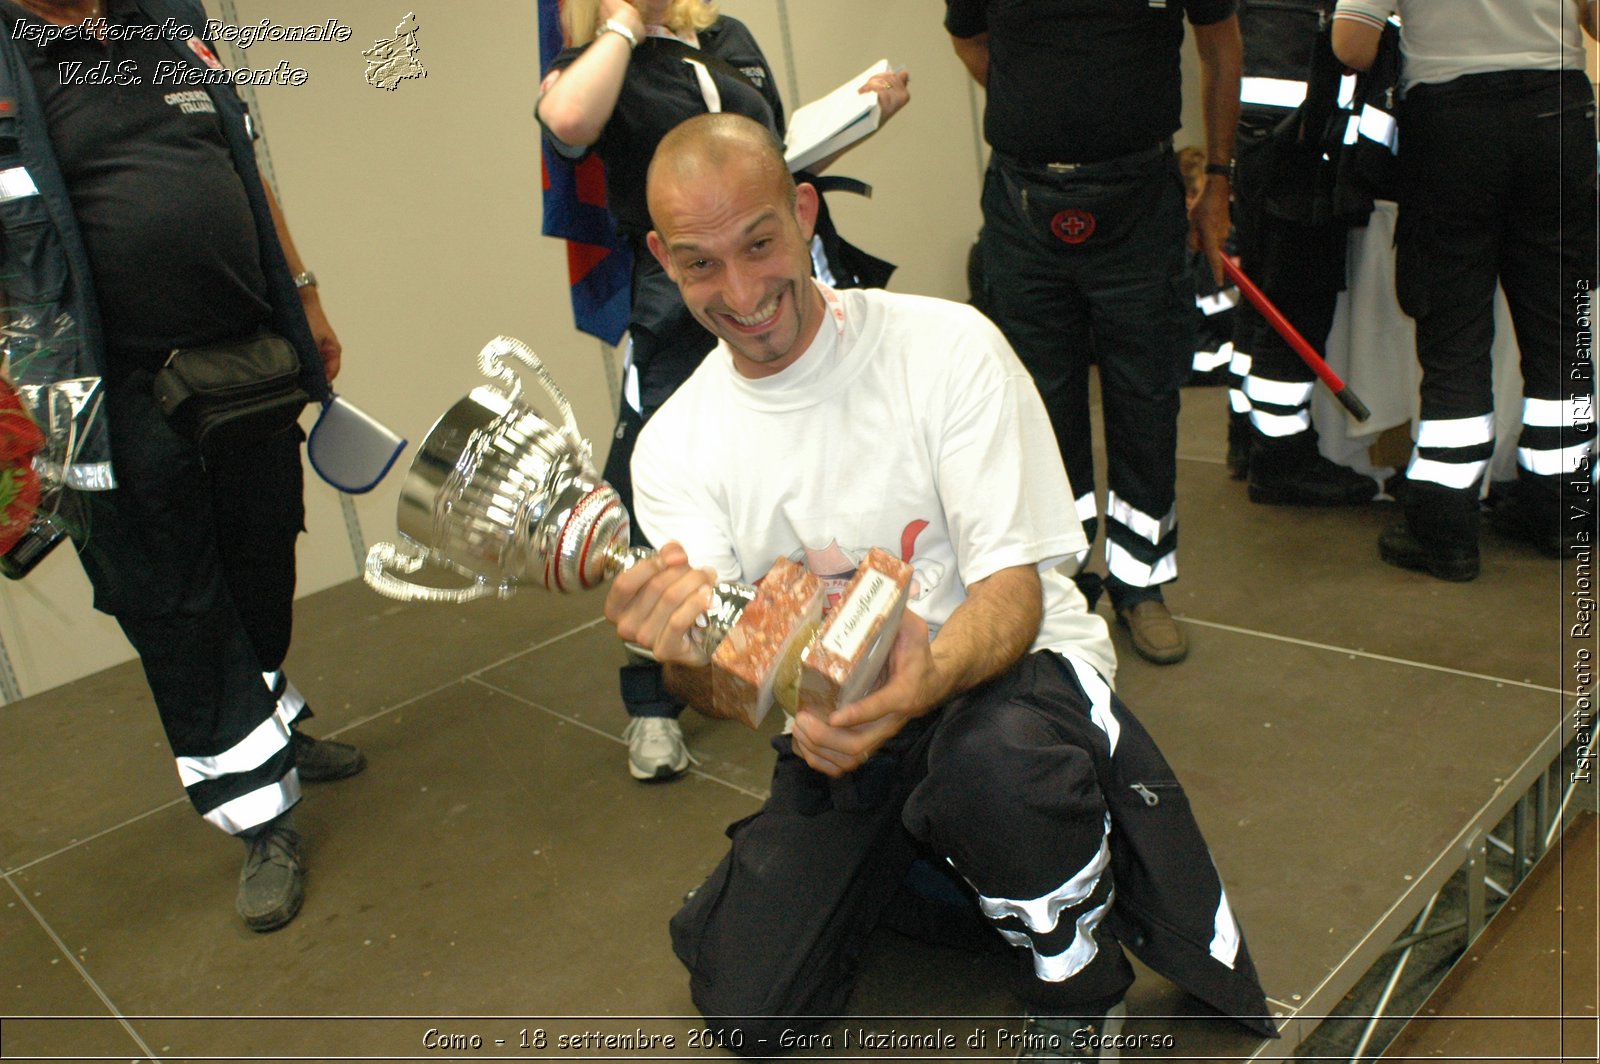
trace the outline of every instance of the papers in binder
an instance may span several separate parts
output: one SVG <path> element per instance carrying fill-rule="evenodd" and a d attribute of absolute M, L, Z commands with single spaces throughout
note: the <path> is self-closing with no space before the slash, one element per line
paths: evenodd
<path fill-rule="evenodd" d="M 880 120 L 880 107 L 876 93 L 857 91 L 869 78 L 888 72 L 888 59 L 883 59 L 826 95 L 797 109 L 789 119 L 784 157 L 792 172 L 801 170 L 839 151 L 877 130 Z"/>

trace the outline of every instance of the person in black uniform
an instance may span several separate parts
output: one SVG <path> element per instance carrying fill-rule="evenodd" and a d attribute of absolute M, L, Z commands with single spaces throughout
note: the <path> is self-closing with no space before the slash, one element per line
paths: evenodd
<path fill-rule="evenodd" d="M 1338 0 L 1332 43 L 1338 57 L 1357 70 L 1376 63 L 1388 19 L 1398 13 L 1402 55 L 1396 286 L 1401 308 L 1415 320 L 1421 406 L 1403 496 L 1404 521 L 1383 532 L 1377 546 L 1383 562 L 1456 582 L 1478 576 L 1480 498 L 1496 442 L 1491 358 L 1496 284 L 1504 291 L 1518 342 L 1523 383 L 1516 480 L 1490 491 L 1492 527 L 1553 557 L 1592 550 L 1594 535 L 1592 296 L 1600 271 L 1596 256 L 1595 94 L 1587 74 L 1583 33 L 1595 34 L 1595 4 L 1566 0 L 1513 4 L 1476 0 L 1438 6 L 1409 0 Z"/>
<path fill-rule="evenodd" d="M 282 670 L 292 628 L 296 539 L 303 526 L 301 440 L 297 425 L 243 449 L 206 453 L 164 417 L 153 396 L 153 378 L 174 348 L 236 342 L 271 330 L 293 343 L 302 365 L 301 384 L 314 397 L 326 396 L 342 352 L 256 163 L 244 109 L 230 85 L 177 88 L 160 80 L 163 62 L 191 74 L 221 66 L 199 37 L 177 38 L 172 27 L 203 27 L 204 11 L 193 0 L 3 0 L 0 4 L 0 94 L 6 105 L 0 165 L 13 180 L 0 206 L 5 300 L 13 318 L 50 303 L 72 320 L 84 363 L 100 371 L 113 484 L 66 494 L 67 517 L 98 609 L 114 616 L 138 653 L 190 802 L 206 821 L 247 843 L 235 908 L 252 930 L 270 931 L 292 920 L 304 898 L 304 872 L 292 809 L 301 797 L 300 780 L 333 780 L 361 771 L 365 757 L 351 745 L 313 739 L 298 730 L 309 709 Z M 103 62 L 116 74 L 110 85 L 69 76 Z M 71 29 L 57 37 L 42 22 Z"/>
<path fill-rule="evenodd" d="M 1164 604 L 1161 586 L 1177 577 L 1176 448 L 1179 395 L 1190 361 L 1185 323 L 1194 294 L 1184 280 L 1185 237 L 1205 252 L 1217 283 L 1229 224 L 1229 186 L 1242 48 L 1233 0 L 1175 0 L 1165 3 L 1111 5 L 1083 0 L 947 0 L 946 28 L 965 67 L 989 91 L 983 128 L 993 151 L 984 185 L 982 247 L 987 307 L 1032 374 L 1049 411 L 1090 542 L 1098 527 L 1088 401 L 1088 368 L 1098 364 L 1104 412 L 1108 477 L 1105 587 L 1140 656 L 1161 664 L 1183 660 L 1188 643 Z M 1181 112 L 1180 50 L 1186 17 L 1194 29 L 1203 70 L 1207 183 L 1185 221 L 1184 187 L 1170 143 Z M 1094 602 L 1099 577 L 1082 574 L 1080 584 Z"/>
<path fill-rule="evenodd" d="M 1325 153 L 1327 128 L 1338 113 L 1339 82 L 1327 32 L 1333 0 L 1240 0 L 1239 19 L 1245 47 L 1238 135 L 1237 221 L 1241 267 L 1306 338 L 1321 347 L 1331 326 L 1338 294 L 1344 288 L 1348 219 L 1334 213 L 1335 161 Z M 1379 488 L 1373 479 L 1321 456 L 1310 410 L 1315 374 L 1253 306 L 1245 303 L 1236 322 L 1234 368 L 1242 383 L 1233 396 L 1229 433 L 1230 469 L 1247 468 L 1249 498 L 1258 504 L 1353 505 L 1373 500 Z M 1313 66 L 1334 77 L 1315 76 Z"/>
<path fill-rule="evenodd" d="M 784 110 L 770 67 L 748 28 L 699 0 L 570 0 L 563 7 L 563 23 L 570 45 L 557 56 L 543 82 L 536 113 L 550 143 L 564 156 L 577 161 L 593 150 L 606 163 L 608 207 L 633 251 L 630 375 L 603 475 L 631 509 L 630 459 L 638 429 L 690 374 L 716 342 L 688 313 L 676 289 L 644 244 L 650 225 L 644 177 L 658 141 L 686 118 L 713 111 L 741 114 L 761 123 L 781 138 L 785 128 Z M 621 696 L 631 719 L 627 731 L 630 774 L 641 780 L 669 779 L 688 768 L 689 756 L 677 719 L 684 707 L 661 686 L 659 667 L 639 659 L 621 669 Z M 894 268 L 844 243 L 825 220 L 820 246 L 838 287 L 882 286 Z M 861 89 L 877 93 L 884 122 L 909 101 L 907 73 L 879 74 Z"/>

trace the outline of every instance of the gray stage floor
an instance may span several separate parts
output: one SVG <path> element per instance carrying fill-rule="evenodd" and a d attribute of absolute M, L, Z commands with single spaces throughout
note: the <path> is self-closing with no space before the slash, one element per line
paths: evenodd
<path fill-rule="evenodd" d="M 303 599 L 290 671 L 317 711 L 317 730 L 363 745 L 371 767 L 343 784 L 309 786 L 298 816 L 309 846 L 309 898 L 295 923 L 269 936 L 245 931 L 231 908 L 242 847 L 199 822 L 184 801 L 137 665 L 119 667 L 0 710 L 0 1057 L 65 1059 L 627 1059 L 722 1056 L 693 1046 L 694 1012 L 665 928 L 670 913 L 724 852 L 723 826 L 759 806 L 772 756 L 762 738 L 731 724 L 684 718 L 698 767 L 676 783 L 641 786 L 626 775 L 614 670 L 622 655 L 593 598 L 535 595 L 459 608 L 396 605 L 353 583 Z M 1168 1059 L 1275 1057 L 1301 1040 L 1458 861 L 1464 833 L 1559 741 L 1571 680 L 1561 607 L 1573 570 L 1486 535 L 1481 579 L 1459 586 L 1382 566 L 1373 546 L 1393 507 L 1325 512 L 1252 506 L 1222 467 L 1223 393 L 1193 389 L 1185 395 L 1181 473 L 1182 577 L 1168 596 L 1193 641 L 1188 662 L 1164 669 L 1142 663 L 1118 630 L 1119 689 L 1174 760 L 1208 836 L 1286 1037 L 1270 1049 L 1143 970 L 1130 1000 L 1130 1032 L 1172 1036 Z M 896 1057 L 1010 1059 L 1006 1038 L 1020 1030 L 1007 958 L 926 946 L 883 931 L 871 946 L 850 1021 L 826 1029 L 833 1043 L 798 1055 L 846 1060 Z M 949 1050 L 860 1051 L 858 1032 L 951 1036 Z M 564 1036 L 636 1036 L 636 1031 L 674 1041 L 624 1052 Z M 428 1031 L 447 1039 L 481 1039 L 481 1047 L 434 1049 Z"/>

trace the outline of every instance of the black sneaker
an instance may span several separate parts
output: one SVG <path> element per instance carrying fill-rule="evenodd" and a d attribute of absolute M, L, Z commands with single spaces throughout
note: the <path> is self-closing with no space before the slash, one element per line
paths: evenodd
<path fill-rule="evenodd" d="M 305 782 L 326 782 L 350 777 L 362 771 L 367 763 L 361 749 L 352 745 L 330 740 L 319 740 L 293 729 L 291 734 L 295 763 L 300 779 Z"/>
<path fill-rule="evenodd" d="M 1391 527 L 1380 535 L 1378 545 L 1380 556 L 1384 562 L 1399 567 L 1428 573 L 1440 579 L 1455 582 L 1467 582 L 1476 578 L 1480 570 L 1479 556 L 1476 547 L 1447 550 L 1429 547 L 1416 538 L 1405 524 L 1401 523 Z"/>
<path fill-rule="evenodd" d="M 1292 462 L 1270 460 L 1258 449 L 1251 454 L 1248 472 L 1248 497 L 1254 503 L 1272 505 L 1329 506 L 1352 506 L 1371 502 L 1378 496 L 1380 487 L 1375 479 L 1334 462 L 1315 452 L 1300 455 Z"/>
<path fill-rule="evenodd" d="M 300 836 L 294 828 L 292 813 L 286 812 L 264 826 L 254 835 L 246 838 L 247 856 L 241 872 L 236 909 L 250 929 L 259 932 L 273 931 L 289 923 L 300 910 L 304 897 L 304 866 L 300 852 Z"/>
<path fill-rule="evenodd" d="M 1023 1045 L 1015 1060 L 1120 1060 L 1119 1041 L 1126 1015 L 1126 1005 L 1120 1002 L 1099 1017 L 1027 1016 L 1024 1031 L 1014 1038 Z"/>

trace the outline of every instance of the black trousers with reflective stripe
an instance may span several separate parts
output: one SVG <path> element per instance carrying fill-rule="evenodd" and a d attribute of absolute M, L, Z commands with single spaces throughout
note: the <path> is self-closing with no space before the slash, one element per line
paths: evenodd
<path fill-rule="evenodd" d="M 1596 282 L 1596 174 L 1593 89 L 1583 71 L 1528 71 L 1469 75 L 1444 84 L 1416 86 L 1408 92 L 1399 112 L 1401 199 L 1397 238 L 1397 288 L 1402 308 L 1416 320 L 1422 420 L 1435 421 L 1477 417 L 1494 410 L 1490 349 L 1494 335 L 1493 306 L 1496 282 L 1504 289 L 1519 344 L 1525 396 L 1561 402 L 1565 409 L 1589 411 L 1586 433 L 1570 422 L 1552 431 L 1524 428 L 1522 445 L 1544 448 L 1571 446 L 1593 435 L 1592 405 L 1582 398 L 1593 393 L 1592 291 Z M 1523 477 L 1521 486 L 1553 519 L 1558 507 L 1561 476 Z M 1456 505 L 1464 512 L 1460 535 L 1475 521 L 1476 493 Z M 1446 488 L 1419 499 L 1416 509 L 1437 507 Z"/>
<path fill-rule="evenodd" d="M 1296 198 L 1284 184 L 1302 178 L 1309 186 L 1300 190 L 1304 199 L 1312 199 L 1318 174 L 1315 164 L 1306 164 L 1258 130 L 1247 138 L 1242 130 L 1238 153 L 1235 221 L 1242 269 L 1318 352 L 1323 354 L 1344 278 L 1348 229 L 1342 221 L 1332 220 L 1315 224 L 1282 217 Z M 1235 326 L 1235 348 L 1251 356 L 1253 375 L 1276 381 L 1312 382 L 1314 373 L 1252 304 L 1241 298 Z"/>
<path fill-rule="evenodd" d="M 693 1000 L 712 1026 L 732 1033 L 746 1056 L 768 1055 L 782 1030 L 807 1030 L 842 1012 L 855 984 L 863 946 L 918 857 L 948 860 L 977 891 L 990 898 L 1035 899 L 1057 890 L 1094 860 L 1104 842 L 1107 811 L 1120 822 L 1111 845 L 1129 847 L 1132 872 L 1125 917 L 1122 884 L 1108 867 L 1090 898 L 1064 911 L 1055 930 L 1031 936 L 1039 953 L 1058 954 L 1072 943 L 1075 920 L 1119 891 L 1112 913 L 1094 934 L 1099 951 L 1077 974 L 1059 983 L 1036 979 L 1030 950 L 1017 949 L 1020 996 L 1034 1012 L 1074 1014 L 1106 1007 L 1120 998 L 1134 976 L 1111 928 L 1143 941 L 1150 912 L 1166 928 L 1210 928 L 1221 887 L 1181 791 L 1151 739 L 1118 701 L 1107 708 L 1122 728 L 1118 753 L 1160 799 L 1152 807 L 1118 776 L 1105 734 L 1090 719 L 1090 702 L 1067 664 L 1053 653 L 1030 654 L 1003 676 L 911 725 L 861 770 L 834 782 L 807 767 L 782 736 L 769 799 L 759 812 L 729 827 L 731 850 L 670 923 L 674 949 L 689 969 Z M 1222 1009 L 1264 1016 L 1265 1004 L 1242 945 L 1236 974 L 1199 973 L 1177 961 L 1165 968 Z M 1021 932 L 1021 921 L 1009 916 L 997 926 Z M 1236 977 L 1244 994 L 1217 991 Z"/>
<path fill-rule="evenodd" d="M 138 653 L 175 756 L 211 756 L 229 749 L 274 713 L 276 704 L 261 674 L 281 667 L 290 643 L 295 576 L 295 541 L 304 523 L 299 427 L 251 448 L 205 465 L 193 443 L 173 429 L 152 398 L 152 375 L 149 369 L 120 367 L 107 375 L 105 408 L 117 489 L 74 494 L 73 532 L 82 565 L 93 586 L 95 607 L 115 618 Z M 287 748 L 251 771 L 191 785 L 188 796 L 201 814 L 283 777 L 293 764 Z"/>
<path fill-rule="evenodd" d="M 1074 494 L 1081 497 L 1096 490 L 1089 398 L 1089 366 L 1098 366 L 1103 411 L 1108 488 L 1152 520 L 1161 521 L 1173 507 L 1176 487 L 1177 421 L 1181 388 L 1192 360 L 1187 322 L 1195 296 L 1185 257 L 1187 224 L 1181 179 L 1170 152 L 1135 165 L 1096 164 L 1093 170 L 1057 176 L 993 159 L 985 177 L 982 199 L 984 222 L 980 237 L 987 309 L 1031 374 L 1048 411 Z M 1113 522 L 1107 533 L 1144 564 L 1152 564 L 1176 549 L 1175 528 L 1156 544 Z M 1118 604 L 1146 596 L 1114 579 L 1106 582 Z M 1093 219 L 1092 231 L 1083 237 L 1087 215 Z"/>

